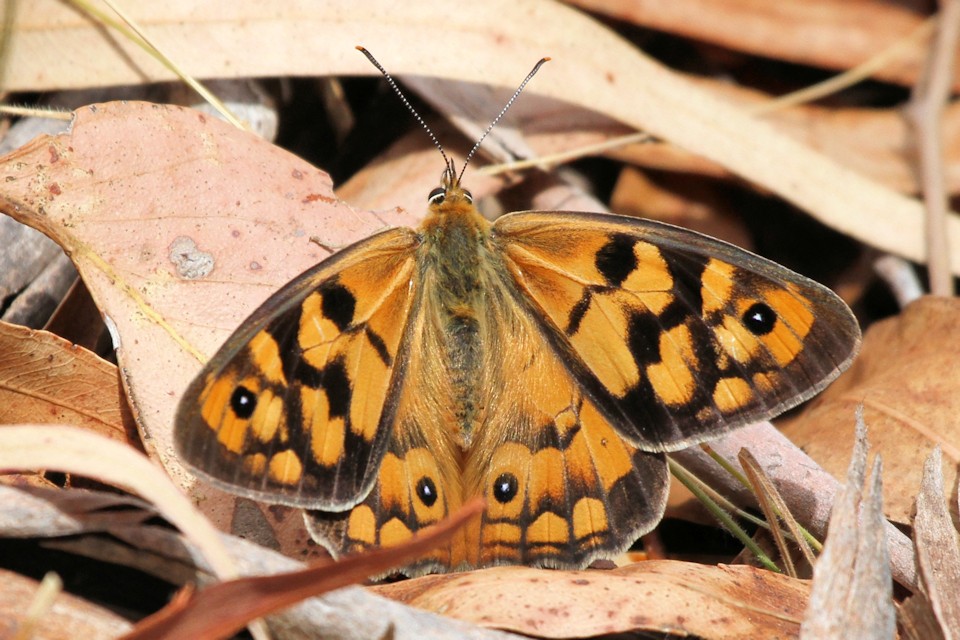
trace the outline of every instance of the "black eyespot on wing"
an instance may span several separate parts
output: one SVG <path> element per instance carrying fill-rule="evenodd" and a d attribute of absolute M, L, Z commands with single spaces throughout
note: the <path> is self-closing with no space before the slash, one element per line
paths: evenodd
<path fill-rule="evenodd" d="M 759 336 L 767 335 L 774 329 L 777 320 L 777 316 L 774 310 L 764 303 L 758 302 L 750 306 L 744 313 L 741 319 L 745 327 L 753 334 Z"/>
<path fill-rule="evenodd" d="M 494 498 L 499 502 L 503 504 L 509 503 L 517 495 L 519 486 L 516 476 L 511 473 L 503 473 L 494 481 L 493 492 Z"/>
<path fill-rule="evenodd" d="M 418 480 L 416 487 L 416 493 L 425 506 L 432 507 L 435 503 L 438 497 L 438 495 L 435 484 L 431 478 L 426 475 Z"/>
<path fill-rule="evenodd" d="M 445 189 L 441 187 L 436 187 L 438 188 L 433 189 L 428 196 L 428 203 L 433 204 L 439 204 L 443 202 L 445 198 L 446 193 Z"/>
<path fill-rule="evenodd" d="M 238 386 L 234 391 L 230 399 L 230 406 L 234 414 L 241 419 L 249 419 L 253 414 L 257 404 L 257 399 L 255 394 L 244 386 Z"/>

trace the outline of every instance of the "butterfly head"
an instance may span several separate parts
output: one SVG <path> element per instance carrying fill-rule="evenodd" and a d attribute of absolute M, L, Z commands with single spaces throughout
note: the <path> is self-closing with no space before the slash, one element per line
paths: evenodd
<path fill-rule="evenodd" d="M 458 174 L 452 160 L 446 159 L 446 166 L 441 177 L 441 182 L 439 186 L 431 191 L 428 197 L 428 202 L 431 207 L 436 207 L 442 205 L 453 205 L 461 203 L 473 205 L 473 196 L 469 191 L 461 187 L 460 178 L 462 174 Z"/>

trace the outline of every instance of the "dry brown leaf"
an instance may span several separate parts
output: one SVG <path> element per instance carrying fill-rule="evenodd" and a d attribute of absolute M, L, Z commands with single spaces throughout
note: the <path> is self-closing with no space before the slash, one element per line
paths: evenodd
<path fill-rule="evenodd" d="M 0 365 L 0 425 L 26 422 L 60 424 L 69 423 L 137 447 L 140 441 L 122 389 L 116 367 L 83 348 L 73 345 L 54 334 L 0 322 L 0 351 L 3 355 Z"/>
<path fill-rule="evenodd" d="M 398 209 L 407 211 L 414 216 L 425 214 L 427 202 L 426 198 L 431 188 L 439 183 L 442 160 L 427 136 L 420 130 L 414 130 L 401 138 L 369 164 L 336 189 L 337 196 L 357 207 L 384 211 L 381 217 L 393 224 Z M 443 144 L 446 150 L 462 158 L 470 150 L 447 124 L 437 121 L 429 124 Z M 469 176 L 470 190 L 478 200 L 495 191 L 502 183 L 500 179 L 483 176 L 472 171 Z"/>
<path fill-rule="evenodd" d="M 892 3 L 873 0 L 820 0 L 814 4 L 797 0 L 770 5 L 762 0 L 705 0 L 622 2 L 579 0 L 573 4 L 634 23 L 764 56 L 833 69 L 848 69 L 910 34 L 919 25 L 930 5 L 916 1 Z M 315 75 L 317 61 L 329 56 L 340 57 L 328 34 L 340 41 L 374 36 L 386 27 L 371 20 L 377 10 L 394 9 L 396 5 L 365 8 L 343 3 L 301 4 L 280 15 L 253 2 L 208 2 L 199 7 L 187 0 L 166 3 L 162 9 L 145 1 L 129 0 L 122 7 L 139 22 L 160 48 L 186 63 L 198 78 L 276 75 Z M 16 14 L 7 83 L 9 90 L 45 89 L 139 83 L 147 79 L 171 79 L 171 73 L 123 38 L 104 39 L 91 18 L 57 3 L 46 0 L 21 6 Z M 899 62 L 876 73 L 878 78 L 912 85 L 925 53 L 920 43 Z M 445 36 L 422 16 L 444 14 L 433 5 L 418 2 L 424 7 L 406 7 L 407 19 L 401 17 L 393 27 L 402 30 L 428 30 L 430 42 Z M 493 26 L 497 11 L 491 10 L 488 18 L 477 21 L 478 34 Z M 472 52 L 477 48 L 464 44 L 456 50 Z M 406 37 L 411 47 L 422 41 Z M 339 17 L 337 24 L 323 24 L 335 17 Z"/>
<path fill-rule="evenodd" d="M 133 518 L 120 519 L 110 506 L 121 503 L 141 513 L 144 506 L 135 499 L 89 492 L 69 491 L 29 491 L 0 486 L 0 536 L 50 538 L 69 536 L 68 540 L 82 540 L 94 537 L 80 534 L 107 530 L 111 536 L 142 552 L 142 556 L 152 556 L 166 560 L 166 571 L 157 574 L 169 580 L 183 567 L 197 564 L 200 572 L 195 576 L 201 584 L 210 583 L 209 568 L 180 533 L 167 527 L 145 527 Z M 395 638 L 500 638 L 504 635 L 405 606 L 378 596 L 358 587 L 349 587 L 304 602 L 268 618 L 268 623 L 276 638 L 337 638 L 345 640 L 364 640 L 387 637 L 392 632 Z M 308 565 L 235 536 L 223 534 L 221 538 L 242 575 L 264 575 L 303 569 Z M 61 542 L 49 539 L 45 545 L 75 552 L 89 553 L 91 546 L 79 549 L 80 543 L 69 549 Z M 100 513 L 105 508 L 111 515 Z"/>
<path fill-rule="evenodd" d="M 730 102 L 746 113 L 755 113 L 758 120 L 768 123 L 778 131 L 832 159 L 847 168 L 868 177 L 902 193 L 913 194 L 919 191 L 912 150 L 914 133 L 901 108 L 826 107 L 806 104 L 764 112 L 775 97 L 761 91 L 733 84 L 726 77 L 718 79 L 678 73 L 683 79 L 718 99 Z M 592 110 L 540 96 L 525 95 L 490 134 L 483 147 L 483 154 L 501 163 L 521 158 L 548 157 L 598 145 L 631 133 L 633 129 Z M 405 78 L 405 85 L 415 90 L 438 110 L 457 124 L 468 140 L 474 140 L 511 94 L 509 90 L 468 83 L 415 76 Z M 718 164 L 665 142 L 647 140 L 602 152 L 607 156 L 638 165 L 684 173 L 696 173 L 717 177 L 730 177 L 730 173 Z M 943 153 L 946 171 L 946 188 L 952 193 L 960 191 L 960 105 L 948 105 L 943 112 Z M 547 82 L 556 65 L 550 65 L 536 82 Z"/>
<path fill-rule="evenodd" d="M 768 113 L 757 118 L 769 123 L 779 131 L 833 159 L 844 167 L 871 178 L 901 193 L 917 193 L 916 159 L 912 152 L 914 132 L 900 108 L 832 108 L 813 105 L 801 105 Z M 946 176 L 946 187 L 951 194 L 960 191 L 960 103 L 946 106 L 943 115 L 943 148 Z M 697 86 L 722 99 L 731 101 L 747 112 L 760 109 L 774 98 L 768 94 L 712 79 L 691 79 Z"/>
<path fill-rule="evenodd" d="M 572 0 L 572 4 L 639 25 L 770 58 L 832 69 L 846 69 L 859 64 L 910 34 L 921 23 L 930 7 L 928 3 L 916 0 L 889 2 L 877 0 L 779 0 L 775 3 L 764 0 Z M 919 43 L 896 62 L 876 73 L 876 78 L 909 85 L 916 81 L 926 52 Z"/>
<path fill-rule="evenodd" d="M 942 630 L 932 611 L 931 605 L 921 593 L 915 593 L 904 601 L 899 610 L 898 623 L 904 640 L 945 640 Z"/>
<path fill-rule="evenodd" d="M 130 629 L 132 624 L 115 613 L 68 593 L 59 593 L 51 608 L 40 616 L 30 638 L 34 640 L 74 640 L 80 638 L 87 640 L 112 640 Z M 0 583 L 4 584 L 0 592 L 0 638 L 14 638 L 36 593 L 39 583 L 17 573 L 0 569 Z"/>
<path fill-rule="evenodd" d="M 809 593 L 809 583 L 744 565 L 711 567 L 676 561 L 664 560 L 637 563 L 609 571 L 545 571 L 527 568 L 496 568 L 457 574 L 430 576 L 371 588 L 378 593 L 427 610 L 490 627 L 504 629 L 542 638 L 573 638 L 646 630 L 708 637 L 712 639 L 795 637 Z"/>
<path fill-rule="evenodd" d="M 662 177 L 655 181 L 633 167 L 625 167 L 620 173 L 610 199 L 610 209 L 618 214 L 650 218 L 691 229 L 732 243 L 748 250 L 752 250 L 752 238 L 741 217 L 734 214 L 729 203 L 722 190 L 705 181 L 692 181 L 685 177 Z"/>
<path fill-rule="evenodd" d="M 142 0 L 129 2 L 128 12 L 146 28 L 163 50 L 176 51 L 196 76 L 369 74 L 377 72 L 351 48 L 360 41 L 378 54 L 394 74 L 426 75 L 513 88 L 531 63 L 544 55 L 554 56 L 548 82 L 532 82 L 528 91 L 600 112 L 637 130 L 641 129 L 721 165 L 785 198 L 835 228 L 872 245 L 920 261 L 925 254 L 919 202 L 898 195 L 775 131 L 775 128 L 716 98 L 645 56 L 615 33 L 571 8 L 547 0 L 496 1 L 451 7 L 440 0 L 398 5 L 387 0 L 366 3 L 315 3 L 278 15 L 253 0 L 234 1 L 227 12 L 215 3 L 197 5 L 181 0 L 161 7 Z M 103 38 L 101 29 L 54 0 L 38 0 L 17 14 L 8 69 L 19 71 L 28 65 L 20 82 L 30 78 L 35 89 L 41 79 L 57 78 L 57 87 L 80 81 L 106 83 L 166 79 L 171 76 L 132 43 Z M 960 244 L 960 219 L 950 218 L 949 237 Z M 78 80 L 77 59 L 97 80 Z M 463 56 L 436 55 L 436 51 L 470 51 L 469 62 Z M 960 273 L 960 253 L 954 255 L 953 270 Z M 39 32 L 44 42 L 27 46 Z M 31 87 L 31 81 L 9 87 Z M 443 15 L 443 29 L 435 28 Z"/>
<path fill-rule="evenodd" d="M 719 99 L 730 102 L 747 113 L 764 113 L 755 117 L 797 141 L 824 154 L 845 167 L 903 193 L 911 194 L 919 192 L 912 149 L 914 133 L 900 108 L 837 108 L 803 105 L 763 112 L 775 96 L 733 84 L 729 80 L 677 74 L 686 81 Z M 527 95 L 516 104 L 484 143 L 483 154 L 500 162 L 508 162 L 517 158 L 548 157 L 603 143 L 634 131 L 597 111 L 537 96 Z M 405 78 L 406 86 L 413 89 L 454 122 L 470 141 L 475 139 L 511 94 L 509 90 L 462 82 L 454 82 L 419 76 Z M 664 142 L 646 141 L 612 149 L 603 154 L 623 161 L 671 171 L 729 177 L 723 166 Z M 960 105 L 945 108 L 943 116 L 943 152 L 946 170 L 946 188 L 952 193 L 960 191 Z M 542 73 L 549 78 L 552 66 Z"/>
<path fill-rule="evenodd" d="M 883 457 L 885 466 L 884 501 L 887 518 L 909 524 L 915 496 L 920 484 L 924 460 L 935 445 L 942 446 L 946 461 L 944 474 L 952 510 L 957 509 L 956 483 L 960 452 L 960 396 L 955 392 L 960 381 L 956 364 L 960 359 L 960 343 L 957 339 L 960 313 L 960 300 L 926 297 L 910 305 L 898 316 L 875 324 L 866 332 L 859 357 L 849 369 L 823 393 L 812 401 L 801 414 L 783 423 L 783 432 L 836 477 L 841 477 L 848 462 L 853 438 L 853 423 L 847 418 L 858 404 L 864 403 L 864 420 L 870 426 L 873 445 Z"/>
<path fill-rule="evenodd" d="M 914 169 L 915 159 L 911 153 L 913 133 L 899 108 L 832 108 L 803 105 L 770 112 L 757 118 L 800 143 L 821 153 L 845 167 L 901 193 L 912 194 L 919 189 Z M 632 133 L 632 129 L 600 115 L 569 105 L 556 105 L 544 100 L 525 100 L 515 107 L 520 113 L 515 120 L 520 123 L 530 145 L 540 157 L 569 153 L 601 144 Z M 666 142 L 649 141 L 617 147 L 602 153 L 606 156 L 643 167 L 730 179 L 731 172 L 718 163 Z M 960 192 L 960 105 L 953 104 L 946 107 L 943 117 L 943 139 L 947 189 L 952 193 Z M 746 112 L 765 106 L 774 96 L 737 86 L 725 81 L 684 76 L 686 80 L 717 98 L 733 103 Z"/>

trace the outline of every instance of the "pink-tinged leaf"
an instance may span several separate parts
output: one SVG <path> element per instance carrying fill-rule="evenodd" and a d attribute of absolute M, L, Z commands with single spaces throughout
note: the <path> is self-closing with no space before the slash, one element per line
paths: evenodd
<path fill-rule="evenodd" d="M 0 160 L 0 210 L 54 238 L 72 258 L 102 311 L 116 329 L 118 361 L 148 452 L 158 458 L 180 485 L 194 490 L 193 496 L 222 527 L 233 521 L 234 499 L 194 485 L 192 477 L 183 471 L 173 452 L 171 438 L 174 409 L 184 387 L 233 329 L 262 301 L 291 278 L 325 257 L 330 252 L 310 239 L 314 235 L 327 247 L 342 247 L 387 225 L 373 213 L 355 211 L 335 196 L 329 176 L 291 154 L 210 117 L 188 109 L 144 103 L 107 103 L 79 109 L 70 133 L 41 137 Z M 411 223 L 396 214 L 392 223 Z M 296 529 L 300 518 L 285 518 Z"/>

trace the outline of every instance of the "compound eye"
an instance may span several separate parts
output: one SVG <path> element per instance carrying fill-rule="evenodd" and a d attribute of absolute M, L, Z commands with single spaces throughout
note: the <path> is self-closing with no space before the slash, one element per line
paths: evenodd
<path fill-rule="evenodd" d="M 473 202 L 473 197 L 471 193 L 467 190 L 465 188 L 462 192 L 464 197 L 468 203 L 472 204 Z"/>
<path fill-rule="evenodd" d="M 443 202 L 445 198 L 446 193 L 445 189 L 441 187 L 438 187 L 431 191 L 428 197 L 428 204 L 439 204 Z"/>

